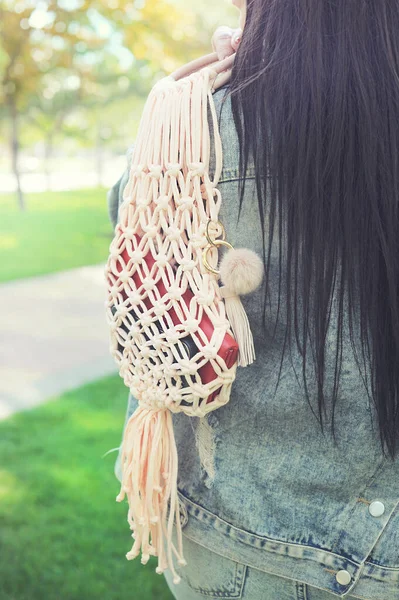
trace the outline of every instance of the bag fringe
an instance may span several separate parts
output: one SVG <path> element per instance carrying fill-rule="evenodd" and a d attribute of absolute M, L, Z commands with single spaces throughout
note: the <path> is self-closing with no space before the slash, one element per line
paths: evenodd
<path fill-rule="evenodd" d="M 134 541 L 132 548 L 126 555 L 127 560 L 132 560 L 142 553 L 141 563 L 146 565 L 151 555 L 159 557 L 156 573 L 160 574 L 169 567 L 173 575 L 175 585 L 181 581 L 174 568 L 173 553 L 182 567 L 186 565 L 183 553 L 179 505 L 177 489 L 178 457 L 173 428 L 172 413 L 167 409 L 155 409 L 139 406 L 130 418 L 124 432 L 121 454 L 122 480 L 120 492 L 116 499 L 119 503 L 127 496 L 129 505 L 128 520 Z M 172 543 L 172 532 L 175 519 L 178 541 L 178 548 Z"/>

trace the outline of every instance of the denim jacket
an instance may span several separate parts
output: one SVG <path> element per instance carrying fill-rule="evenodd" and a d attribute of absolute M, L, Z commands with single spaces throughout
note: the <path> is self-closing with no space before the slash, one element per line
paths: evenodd
<path fill-rule="evenodd" d="M 340 391 L 335 411 L 336 445 L 331 437 L 329 419 L 325 420 L 324 435 L 306 400 L 302 382 L 302 358 L 293 344 L 292 364 L 286 352 L 279 387 L 275 391 L 284 339 L 284 305 L 280 307 L 280 320 L 275 339 L 271 339 L 277 312 L 278 274 L 278 239 L 275 233 L 273 244 L 270 282 L 271 296 L 269 312 L 270 336 L 262 334 L 262 298 L 265 293 L 264 284 L 252 294 L 242 297 L 254 337 L 256 360 L 252 365 L 238 369 L 228 404 L 209 414 L 201 425 L 210 447 L 213 445 L 211 473 L 200 462 L 196 439 L 201 419 L 188 417 L 180 413 L 172 415 L 179 458 L 178 490 L 181 502 L 183 533 L 194 541 L 240 564 L 299 581 L 341 597 L 352 595 L 370 600 L 399 600 L 399 459 L 394 462 L 382 456 L 375 411 L 369 400 L 347 336 L 344 345 Z M 221 105 L 228 83 L 214 93 L 223 151 L 223 168 L 218 185 L 222 198 L 220 218 L 226 229 L 226 238 L 233 246 L 250 248 L 262 256 L 262 233 L 258 213 L 253 164 L 248 166 L 243 207 L 238 223 L 238 177 L 239 147 L 229 99 Z M 108 194 L 109 215 L 114 226 L 128 171 Z M 335 335 L 333 329 L 327 337 L 326 379 L 331 383 L 335 364 Z M 129 394 L 126 422 L 137 406 L 137 400 Z M 308 375 L 310 396 L 316 388 Z M 120 479 L 119 456 L 115 468 L 116 476 Z M 211 160 L 210 176 L 214 167 Z"/>

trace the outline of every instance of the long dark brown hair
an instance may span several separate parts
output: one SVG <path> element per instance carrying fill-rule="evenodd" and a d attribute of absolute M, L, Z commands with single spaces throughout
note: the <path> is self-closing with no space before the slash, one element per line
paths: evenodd
<path fill-rule="evenodd" d="M 349 314 L 351 344 L 356 353 L 353 320 L 358 318 L 363 361 L 367 353 L 372 382 L 371 394 L 378 416 L 381 444 L 385 456 L 385 444 L 391 458 L 395 458 L 399 436 L 399 228 L 398 211 L 399 189 L 399 8 L 398 0 L 248 0 L 246 23 L 232 70 L 229 93 L 240 145 L 240 212 L 242 206 L 249 155 L 253 157 L 260 218 L 263 232 L 266 290 L 268 285 L 270 255 L 277 211 L 280 231 L 286 234 L 286 260 L 282 261 L 282 242 L 285 238 L 280 234 L 280 278 L 284 272 L 287 289 L 287 336 L 291 344 L 292 302 L 296 341 L 303 360 L 303 374 L 306 391 L 306 349 L 308 334 L 314 341 L 320 423 L 323 428 L 325 342 L 329 321 L 329 309 L 337 278 L 339 282 L 339 309 L 337 323 L 336 363 L 332 404 L 336 404 L 342 357 L 342 326 L 344 310 Z M 301 322 L 296 313 L 300 298 L 306 316 Z M 269 232 L 265 233 L 265 213 L 269 208 Z M 345 289 L 348 297 L 347 308 L 344 303 Z M 264 328 L 266 301 L 263 310 Z"/>

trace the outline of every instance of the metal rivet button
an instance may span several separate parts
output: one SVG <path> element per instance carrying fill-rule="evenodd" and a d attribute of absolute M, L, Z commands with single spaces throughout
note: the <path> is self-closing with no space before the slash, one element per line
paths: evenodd
<path fill-rule="evenodd" d="M 385 510 L 385 507 L 383 503 L 379 501 L 372 501 L 369 506 L 369 510 L 370 514 L 374 517 L 379 517 L 384 514 Z"/>
<path fill-rule="evenodd" d="M 345 570 L 341 570 L 337 572 L 336 577 L 337 582 L 342 585 L 346 585 L 350 583 L 351 579 L 351 576 L 349 572 Z"/>

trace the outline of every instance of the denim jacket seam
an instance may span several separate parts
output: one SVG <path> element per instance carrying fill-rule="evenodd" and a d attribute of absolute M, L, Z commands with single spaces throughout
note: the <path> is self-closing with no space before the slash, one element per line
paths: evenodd
<path fill-rule="evenodd" d="M 223 183 L 232 182 L 239 180 L 244 180 L 244 177 L 241 177 L 238 168 L 232 169 L 226 169 L 228 168 L 222 170 L 221 176 L 218 182 L 218 185 Z M 246 181 L 250 180 L 254 180 L 256 178 L 255 171 L 255 167 L 249 167 L 246 172 L 245 179 Z M 267 177 L 270 178 L 270 176 Z"/>
<path fill-rule="evenodd" d="M 243 178 L 242 178 L 237 175 L 234 175 L 230 176 L 226 176 L 226 178 L 220 179 L 218 183 L 218 185 L 224 183 L 239 181 L 243 180 Z M 255 179 L 255 177 L 251 175 L 252 176 L 246 176 L 246 181 Z"/>
<path fill-rule="evenodd" d="M 260 568 L 247 561 L 245 562 L 238 562 L 236 557 L 231 554 L 228 549 L 224 553 L 219 555 L 231 561 L 243 566 L 247 569 L 250 568 L 258 570 Z M 271 575 L 277 576 L 283 579 L 292 581 L 292 578 L 289 577 L 280 573 L 276 573 L 275 571 L 269 571 L 263 568 L 261 572 Z M 187 537 L 190 540 L 208 550 L 211 550 L 207 545 L 201 544 L 198 540 L 183 532 L 183 536 Z M 304 586 L 308 585 L 305 581 L 297 579 L 294 581 L 299 584 Z M 327 587 L 321 587 L 317 589 L 331 593 L 331 589 Z"/>
<path fill-rule="evenodd" d="M 302 548 L 311 552 L 318 552 L 325 553 L 341 561 L 343 560 L 357 569 L 360 564 L 348 557 L 344 557 L 331 550 L 323 548 L 316 548 L 310 545 L 295 543 L 260 535 L 244 529 L 239 528 L 225 520 L 218 515 L 204 508 L 185 495 L 179 488 L 177 494 L 183 498 L 183 502 L 185 501 L 194 506 L 198 514 L 202 513 L 210 518 L 223 524 L 229 528 L 229 533 L 226 537 L 232 537 L 230 533 L 232 529 L 239 534 L 241 533 L 245 535 L 261 542 L 276 544 L 294 548 Z M 278 554 L 278 551 L 267 548 L 266 551 Z M 248 546 L 256 548 L 257 547 L 249 542 Z M 241 542 L 246 543 L 241 539 L 239 538 Z M 190 513 L 189 508 L 188 511 Z"/>
<path fill-rule="evenodd" d="M 238 180 L 243 180 L 244 178 L 240 176 L 238 169 L 225 169 L 222 171 L 222 175 L 219 180 L 218 184 L 229 182 L 232 182 Z M 248 169 L 245 178 L 246 180 L 255 179 L 255 174 L 253 169 Z"/>
<path fill-rule="evenodd" d="M 363 496 L 365 491 L 369 489 L 372 485 L 376 478 L 381 472 L 381 468 L 384 464 L 384 459 L 381 459 L 377 467 L 374 472 L 369 479 L 363 489 L 363 493 L 360 495 Z M 339 544 L 344 534 L 344 530 L 342 528 L 337 537 L 333 541 L 330 548 L 336 548 Z M 348 520 L 354 512 L 357 506 L 357 502 L 355 502 L 350 509 L 348 513 Z M 373 546 L 369 553 L 370 554 L 378 541 L 376 541 Z M 380 534 L 381 535 L 386 527 L 385 525 Z M 393 510 L 394 513 L 397 504 Z"/>

